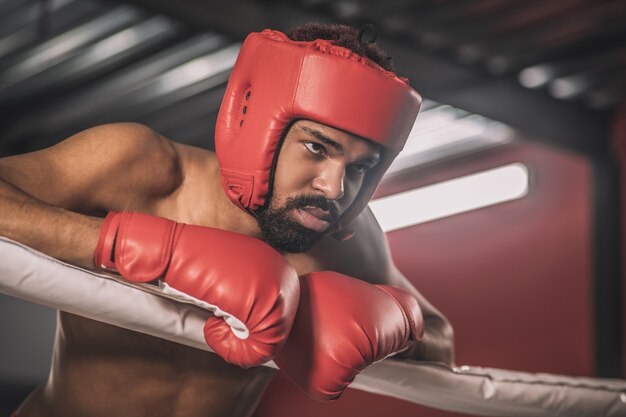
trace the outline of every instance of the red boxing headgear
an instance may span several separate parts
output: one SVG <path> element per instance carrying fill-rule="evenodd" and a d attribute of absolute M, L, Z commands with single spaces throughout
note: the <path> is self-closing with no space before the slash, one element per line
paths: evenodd
<path fill-rule="evenodd" d="M 381 158 L 377 166 L 368 171 L 359 194 L 340 219 L 340 226 L 345 226 L 366 207 L 383 175 L 404 145 L 417 116 L 421 102 L 419 94 L 409 86 L 407 81 L 382 68 L 374 62 L 328 40 L 317 40 L 309 42 L 293 41 L 279 31 L 265 30 L 259 33 L 251 33 L 244 42 L 231 75 L 217 120 L 215 143 L 221 170 L 221 179 L 225 192 L 236 205 L 247 211 L 255 211 L 264 205 L 270 196 L 272 172 L 284 130 L 294 120 L 307 119 L 346 131 L 382 146 Z"/>

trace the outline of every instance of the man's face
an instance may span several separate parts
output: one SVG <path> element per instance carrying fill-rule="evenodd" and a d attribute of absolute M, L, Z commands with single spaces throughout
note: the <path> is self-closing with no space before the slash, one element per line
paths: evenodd
<path fill-rule="evenodd" d="M 292 125 L 285 138 L 279 154 L 274 179 L 273 195 L 268 207 L 258 211 L 258 222 L 264 238 L 269 244 L 279 251 L 297 253 L 309 250 L 322 238 L 327 230 L 336 223 L 341 215 L 351 204 L 359 193 L 366 173 L 376 165 L 380 157 L 379 147 L 358 137 L 337 129 L 318 123 L 306 120 L 299 120 Z"/>

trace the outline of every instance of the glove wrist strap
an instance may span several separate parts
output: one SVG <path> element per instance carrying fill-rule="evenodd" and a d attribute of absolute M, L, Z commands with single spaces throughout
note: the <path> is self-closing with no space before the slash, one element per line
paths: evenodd
<path fill-rule="evenodd" d="M 107 270 L 117 271 L 115 264 L 115 259 L 114 255 L 115 247 L 115 242 L 120 222 L 120 216 L 118 212 L 112 211 L 107 214 L 102 225 L 94 257 L 94 263 L 97 269 L 102 271 Z"/>

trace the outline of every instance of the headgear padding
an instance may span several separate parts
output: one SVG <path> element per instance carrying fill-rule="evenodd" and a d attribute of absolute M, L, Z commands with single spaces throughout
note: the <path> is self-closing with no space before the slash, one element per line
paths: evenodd
<path fill-rule="evenodd" d="M 293 120 L 306 119 L 337 128 L 382 146 L 380 163 L 367 173 L 361 189 L 355 200 L 339 220 L 344 227 L 365 208 L 388 167 L 403 147 L 417 116 L 421 102 L 419 94 L 409 86 L 407 81 L 382 68 L 374 62 L 328 40 L 292 41 L 283 33 L 271 29 L 258 33 L 251 33 L 245 40 L 231 75 L 218 116 L 216 130 L 216 150 L 221 170 L 221 179 L 225 192 L 236 205 L 247 211 L 255 211 L 264 205 L 270 196 L 272 172 L 283 132 Z"/>

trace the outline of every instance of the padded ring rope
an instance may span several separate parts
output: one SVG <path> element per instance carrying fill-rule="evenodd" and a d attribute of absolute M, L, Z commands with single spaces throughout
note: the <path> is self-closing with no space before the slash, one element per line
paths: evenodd
<path fill-rule="evenodd" d="M 533 417 L 563 416 L 626 417 L 626 380 L 602 379 L 539 374 L 466 366 L 451 368 L 442 364 L 389 359 L 371 366 L 359 375 L 350 387 L 441 409 L 478 415 Z M 200 349 L 209 350 L 204 340 L 202 329 L 210 312 L 166 294 L 158 286 L 145 284 L 138 285 L 130 284 L 112 275 L 99 274 L 64 263 L 11 240 L 0 237 L 0 292 L 32 302 Z M 272 361 L 264 366 L 277 367 Z"/>

